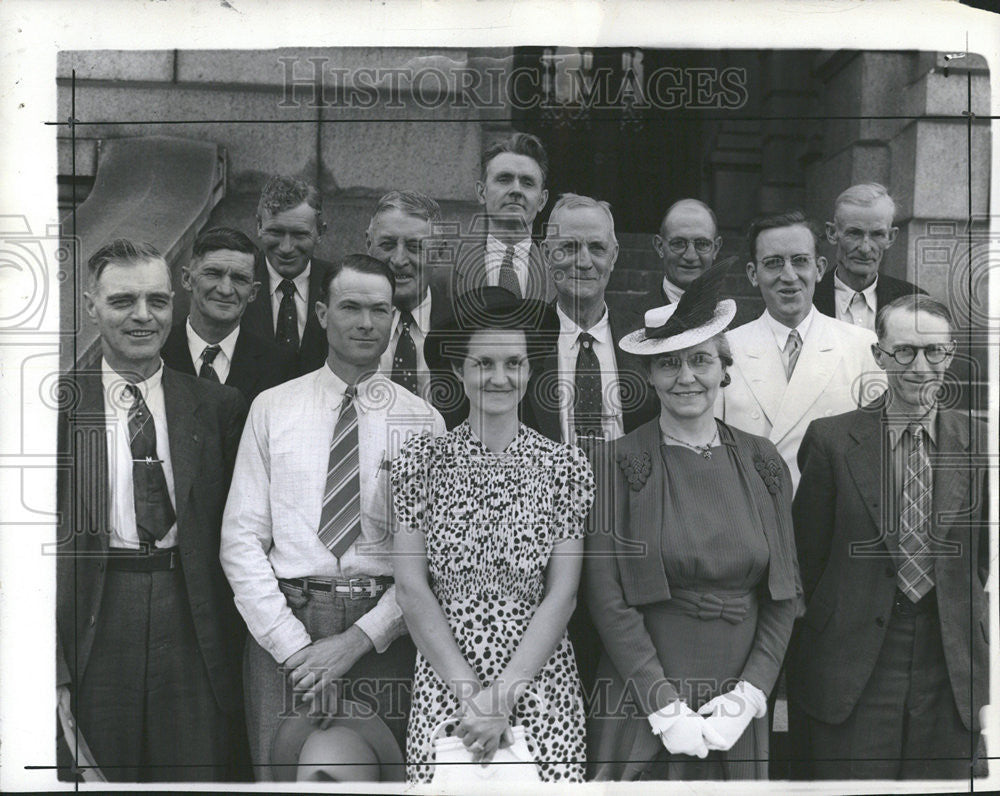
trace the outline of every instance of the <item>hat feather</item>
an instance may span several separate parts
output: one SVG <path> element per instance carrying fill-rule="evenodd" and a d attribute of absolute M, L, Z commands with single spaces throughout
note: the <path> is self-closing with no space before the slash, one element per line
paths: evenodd
<path fill-rule="evenodd" d="M 665 339 L 702 326 L 710 322 L 714 317 L 722 284 L 728 270 L 736 261 L 738 257 L 732 256 L 714 264 L 690 284 L 679 301 L 676 309 L 666 323 L 658 327 L 645 327 L 646 339 Z"/>

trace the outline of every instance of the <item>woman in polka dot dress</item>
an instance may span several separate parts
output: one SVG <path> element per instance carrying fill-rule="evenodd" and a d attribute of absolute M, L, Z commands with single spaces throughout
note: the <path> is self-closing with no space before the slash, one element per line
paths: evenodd
<path fill-rule="evenodd" d="M 580 449 L 550 441 L 518 422 L 518 405 L 526 390 L 530 359 L 558 334 L 558 322 L 540 302 L 515 301 L 504 290 L 487 288 L 476 292 L 479 307 L 459 311 L 451 327 L 429 334 L 424 347 L 429 364 L 442 363 L 441 340 L 470 401 L 470 418 L 443 437 L 414 437 L 391 467 L 397 521 L 395 572 L 398 599 L 418 651 L 407 739 L 407 776 L 411 782 L 430 782 L 433 776 L 433 731 L 445 719 L 477 760 L 485 761 L 510 741 L 510 727 L 521 725 L 543 781 L 580 782 L 585 768 L 585 723 L 581 688 L 566 627 L 572 612 L 581 568 L 583 524 L 593 499 L 593 475 Z"/>

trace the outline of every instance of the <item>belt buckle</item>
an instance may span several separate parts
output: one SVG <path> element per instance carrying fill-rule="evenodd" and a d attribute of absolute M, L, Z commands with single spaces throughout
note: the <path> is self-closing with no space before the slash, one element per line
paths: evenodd
<path fill-rule="evenodd" d="M 352 578 L 348 580 L 349 592 L 349 599 L 354 599 L 375 598 L 376 585 L 374 579 L 369 578 L 365 579 Z M 361 593 L 356 596 L 356 590 Z"/>

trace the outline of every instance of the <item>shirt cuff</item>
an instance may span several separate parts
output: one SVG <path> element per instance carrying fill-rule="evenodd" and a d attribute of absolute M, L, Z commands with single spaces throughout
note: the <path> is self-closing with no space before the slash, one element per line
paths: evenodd
<path fill-rule="evenodd" d="M 295 619 L 296 628 L 289 628 L 283 632 L 274 634 L 275 638 L 269 638 L 262 646 L 269 652 L 276 662 L 280 665 L 292 655 L 312 643 L 312 639 L 299 620 Z"/>
<path fill-rule="evenodd" d="M 382 597 L 377 604 L 354 623 L 371 641 L 376 652 L 381 654 L 398 638 L 406 633 L 406 625 L 395 599 L 395 586 L 393 585 Z"/>

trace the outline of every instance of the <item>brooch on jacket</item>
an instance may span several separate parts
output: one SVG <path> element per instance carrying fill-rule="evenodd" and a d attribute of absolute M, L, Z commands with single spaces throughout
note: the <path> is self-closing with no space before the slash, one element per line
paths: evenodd
<path fill-rule="evenodd" d="M 639 491 L 645 484 L 649 477 L 651 466 L 651 459 L 648 451 L 636 454 L 619 453 L 616 457 L 617 463 L 628 480 L 629 488 L 633 491 Z"/>
<path fill-rule="evenodd" d="M 754 455 L 754 466 L 764 482 L 769 492 L 773 495 L 777 493 L 782 487 L 781 481 L 782 471 L 781 464 L 773 457 L 765 459 L 761 454 Z"/>

